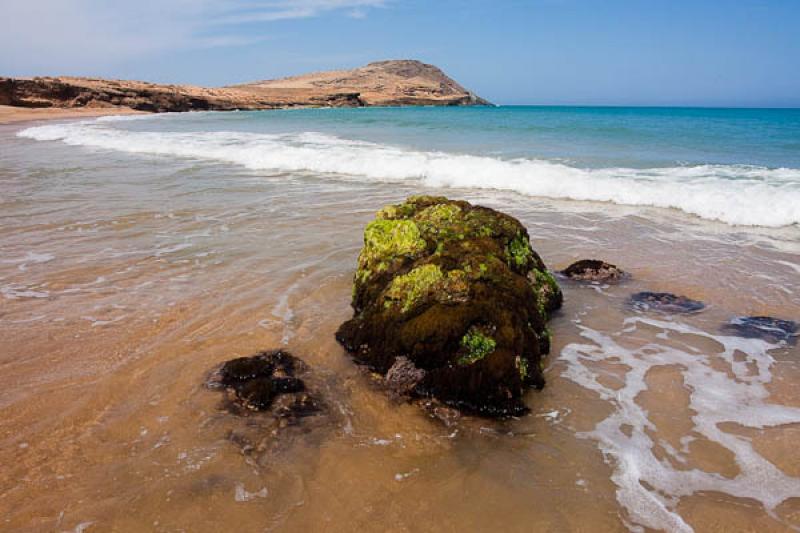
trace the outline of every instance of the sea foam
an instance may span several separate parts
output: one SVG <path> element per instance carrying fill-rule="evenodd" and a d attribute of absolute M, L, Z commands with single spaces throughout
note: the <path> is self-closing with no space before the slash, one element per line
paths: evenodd
<path fill-rule="evenodd" d="M 761 502 L 767 512 L 776 518 L 775 510 L 782 502 L 800 495 L 800 478 L 789 476 L 757 452 L 749 438 L 721 430 L 720 424 L 733 424 L 756 429 L 800 423 L 800 408 L 770 403 L 766 385 L 772 380 L 771 370 L 774 362 L 768 351 L 777 347 L 762 340 L 713 335 L 682 323 L 635 317 L 624 320 L 623 332 L 629 337 L 635 337 L 641 329 L 659 332 L 655 337 L 667 339 L 687 335 L 703 337 L 717 345 L 720 354 L 708 355 L 661 344 L 649 344 L 633 349 L 624 347 L 610 336 L 583 326 L 579 326 L 586 343 L 568 344 L 558 358 L 567 364 L 563 376 L 592 391 L 611 404 L 613 411 L 591 431 L 578 435 L 595 440 L 606 458 L 613 466 L 612 480 L 617 486 L 616 499 L 628 512 L 633 530 L 641 526 L 658 530 L 688 532 L 693 530 L 676 511 L 679 499 L 702 491 L 716 491 Z M 646 376 L 650 370 L 660 366 L 679 366 L 684 385 L 690 393 L 689 410 L 693 427 L 681 440 L 682 449 L 676 449 L 660 438 L 647 410 L 636 401 L 639 394 L 647 390 Z M 685 464 L 690 455 L 690 444 L 700 436 L 725 448 L 732 454 L 740 473 L 732 478 L 698 469 L 677 469 L 655 451 L 657 444 L 676 463 Z M 628 367 L 623 388 L 613 388 L 600 383 L 592 366 L 604 362 Z"/>
<path fill-rule="evenodd" d="M 116 119 L 32 127 L 18 133 L 20 137 L 134 153 L 213 160 L 242 165 L 250 169 L 289 172 L 310 172 L 377 181 L 416 181 L 425 186 L 508 190 L 530 196 L 677 209 L 707 219 L 738 225 L 777 227 L 800 224 L 800 169 L 731 165 L 707 165 L 641 169 L 629 168 L 580 168 L 542 159 L 503 159 L 485 156 L 407 149 L 389 145 L 347 139 L 320 133 L 265 134 L 238 132 L 205 132 L 193 133 L 129 131 L 112 127 Z"/>

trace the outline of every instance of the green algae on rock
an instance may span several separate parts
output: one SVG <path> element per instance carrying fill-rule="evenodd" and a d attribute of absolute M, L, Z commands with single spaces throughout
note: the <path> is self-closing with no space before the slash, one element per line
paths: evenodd
<path fill-rule="evenodd" d="M 461 346 L 468 351 L 458 359 L 457 363 L 461 365 L 470 365 L 475 362 L 480 360 L 494 352 L 496 345 L 496 341 L 491 337 L 483 333 L 478 328 L 472 328 L 462 337 Z"/>
<path fill-rule="evenodd" d="M 341 325 L 335 337 L 360 362 L 395 381 L 402 375 L 403 389 L 416 396 L 434 397 L 447 404 L 484 415 L 505 416 L 520 414 L 527 410 L 522 400 L 525 388 L 544 386 L 542 358 L 550 351 L 550 333 L 546 326 L 549 315 L 561 306 L 562 296 L 559 286 L 531 245 L 527 230 L 515 218 L 491 209 L 441 197 L 421 196 L 408 198 L 405 203 L 383 207 L 366 227 L 353 288 L 354 317 Z"/>

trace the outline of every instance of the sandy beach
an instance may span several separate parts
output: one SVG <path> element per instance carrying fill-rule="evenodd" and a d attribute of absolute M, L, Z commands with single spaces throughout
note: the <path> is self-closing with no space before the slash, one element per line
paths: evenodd
<path fill-rule="evenodd" d="M 124 107 L 94 108 L 29 108 L 13 106 L 0 105 L 0 124 L 7 124 L 31 121 L 87 118 L 114 115 L 146 114 L 143 112 Z"/>
<path fill-rule="evenodd" d="M 45 124 L 21 138 L 22 125 L 2 127 L 0 177 L 0 338 L 0 463 L 9 465 L 0 481 L 0 527 L 16 531 L 223 531 L 228 530 L 339 531 L 594 530 L 747 531 L 784 532 L 800 526 L 800 465 L 793 450 L 799 416 L 797 348 L 722 334 L 721 326 L 740 314 L 798 318 L 798 229 L 739 227 L 668 209 L 537 198 L 507 191 L 388 182 L 329 172 L 272 169 L 291 155 L 304 165 L 388 157 L 398 149 L 323 135 L 320 131 L 358 131 L 378 113 L 370 138 L 387 135 L 385 123 L 428 117 L 440 125 L 452 115 L 426 110 L 305 110 L 256 113 L 196 113 L 122 122 Z M 632 272 L 632 279 L 622 284 L 582 284 L 560 280 L 566 302 L 550 323 L 554 346 L 545 361 L 546 388 L 524 395 L 531 414 L 501 421 L 468 416 L 442 422 L 415 404 L 394 399 L 333 339 L 337 327 L 351 316 L 352 281 L 365 226 L 382 206 L 422 193 L 444 194 L 502 210 L 520 219 L 548 267 L 557 271 L 578 258 L 601 256 Z M 314 370 L 309 385 L 325 399 L 326 414 L 285 430 L 257 413 L 230 413 L 220 392 L 206 386 L 210 374 L 224 361 L 274 347 L 290 350 Z M 632 293 L 669 291 L 707 303 L 701 313 L 674 316 L 641 312 L 625 304 Z M 63 114 L 41 112 L 35 118 L 69 118 Z M 398 168 L 377 160 L 369 169 Z M 493 141 L 477 128 L 480 146 Z"/>

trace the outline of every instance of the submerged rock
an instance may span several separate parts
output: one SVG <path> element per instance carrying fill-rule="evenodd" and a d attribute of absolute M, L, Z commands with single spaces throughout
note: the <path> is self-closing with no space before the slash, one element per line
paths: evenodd
<path fill-rule="evenodd" d="M 800 329 L 797 323 L 792 321 L 763 316 L 757 316 L 755 317 L 736 317 L 722 327 L 722 330 L 726 333 L 747 338 L 759 338 L 771 343 L 785 342 L 792 345 L 796 344 Z"/>
<path fill-rule="evenodd" d="M 390 387 L 419 396 L 432 396 L 450 405 L 482 414 L 501 416 L 519 414 L 527 410 L 521 398 L 527 386 L 543 387 L 542 358 L 550 349 L 550 334 L 545 325 L 550 314 L 561 306 L 563 296 L 558 285 L 530 244 L 527 231 L 515 218 L 485 207 L 439 197 L 410 197 L 405 203 L 384 207 L 367 226 L 354 280 L 352 303 L 355 317 L 341 325 L 335 337 L 358 361 L 385 376 Z"/>
<path fill-rule="evenodd" d="M 705 308 L 705 304 L 699 301 L 690 299 L 684 296 L 679 296 L 669 293 L 639 292 L 631 296 L 628 301 L 629 306 L 635 310 L 646 311 L 654 311 L 668 313 L 688 313 L 699 312 Z"/>
<path fill-rule="evenodd" d="M 341 396 L 341 392 L 332 394 L 332 389 L 337 387 L 336 379 L 319 372 L 312 371 L 304 362 L 285 350 L 263 351 L 253 356 L 234 359 L 219 366 L 211 374 L 206 384 L 209 388 L 222 391 L 224 395 L 220 410 L 207 420 L 209 425 L 223 431 L 229 441 L 253 464 L 264 466 L 274 465 L 277 457 L 300 449 L 319 448 L 337 427 L 343 427 L 351 422 L 342 418 L 350 415 L 331 408 L 328 399 Z"/>
<path fill-rule="evenodd" d="M 575 262 L 561 272 L 567 278 L 578 281 L 616 282 L 628 277 L 627 273 L 615 265 L 600 260 L 586 259 Z"/>
<path fill-rule="evenodd" d="M 320 410 L 319 401 L 306 391 L 305 382 L 299 376 L 307 371 L 306 365 L 300 360 L 283 350 L 275 350 L 262 352 L 253 356 L 234 359 L 225 363 L 212 377 L 210 385 L 220 388 L 225 388 L 228 393 L 231 406 L 234 410 L 244 409 L 256 411 L 269 411 L 275 416 L 284 418 L 309 416 Z"/>

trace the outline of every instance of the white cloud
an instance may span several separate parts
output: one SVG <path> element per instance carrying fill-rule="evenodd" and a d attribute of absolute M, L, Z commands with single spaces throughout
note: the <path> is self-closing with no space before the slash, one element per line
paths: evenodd
<path fill-rule="evenodd" d="M 362 14 L 366 14 L 365 8 L 382 7 L 386 4 L 385 0 L 296 0 L 274 1 L 253 1 L 239 2 L 235 13 L 221 19 L 221 23 L 245 23 L 270 21 L 318 16 L 324 13 L 339 10 L 349 10 L 349 15 L 356 11 Z"/>
<path fill-rule="evenodd" d="M 265 39 L 264 30 L 258 26 L 280 20 L 306 18 L 338 13 L 348 16 L 365 16 L 369 9 L 384 7 L 389 0 L 137 0 L 133 2 L 102 0 L 0 0 L 0 76 L 3 70 L 47 70 L 57 72 L 79 68 L 83 69 L 109 65 L 165 50 L 248 45 Z"/>

